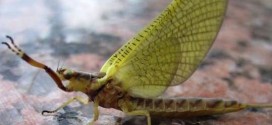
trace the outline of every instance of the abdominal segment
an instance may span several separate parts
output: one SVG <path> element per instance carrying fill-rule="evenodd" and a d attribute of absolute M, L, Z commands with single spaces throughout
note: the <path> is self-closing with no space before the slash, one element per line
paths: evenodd
<path fill-rule="evenodd" d="M 185 118 L 198 116 L 213 115 L 220 114 L 237 111 L 247 108 L 247 105 L 238 102 L 233 100 L 228 100 L 228 101 L 220 99 L 197 98 L 160 98 L 150 99 L 136 98 L 132 98 L 131 100 L 135 107 L 135 110 L 145 110 L 149 111 L 150 115 L 153 116 L 167 117 L 174 118 Z"/>

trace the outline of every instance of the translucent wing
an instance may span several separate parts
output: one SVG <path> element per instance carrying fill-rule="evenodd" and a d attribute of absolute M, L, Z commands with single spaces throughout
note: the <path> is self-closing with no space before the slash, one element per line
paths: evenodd
<path fill-rule="evenodd" d="M 174 0 L 150 25 L 145 28 L 125 44 L 105 63 L 100 72 L 106 72 L 106 75 L 104 79 L 111 79 L 118 80 L 120 86 L 132 96 L 145 97 L 154 97 L 162 94 L 168 86 L 180 84 L 187 79 L 196 69 L 206 55 L 214 40 L 219 30 L 226 10 L 227 0 Z"/>

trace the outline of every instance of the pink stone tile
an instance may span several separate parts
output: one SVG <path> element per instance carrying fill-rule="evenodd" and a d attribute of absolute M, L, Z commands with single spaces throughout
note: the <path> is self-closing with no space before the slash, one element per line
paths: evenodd
<path fill-rule="evenodd" d="M 102 57 L 101 57 L 96 54 L 86 54 L 82 53 L 84 54 L 72 55 L 67 61 L 67 65 L 78 66 L 80 66 L 77 68 L 79 68 L 91 71 L 99 71 L 100 67 L 102 67 L 104 61 Z"/>

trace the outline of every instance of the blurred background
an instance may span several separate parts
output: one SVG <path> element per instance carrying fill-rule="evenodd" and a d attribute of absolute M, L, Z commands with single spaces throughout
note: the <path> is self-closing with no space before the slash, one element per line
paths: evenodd
<path fill-rule="evenodd" d="M 98 72 L 103 63 L 123 44 L 161 12 L 172 0 L 80 0 L 75 1 L 55 0 L 0 0 L 0 41 L 7 41 L 4 35 L 10 35 L 21 48 L 32 57 L 55 69 L 59 66 L 67 67 L 88 72 Z M 196 72 L 184 84 L 174 87 L 170 87 L 164 96 L 205 97 L 232 99 L 247 103 L 272 103 L 272 6 L 272 0 L 229 0 L 229 5 L 225 20 L 220 32 L 209 54 Z M 85 96 L 80 93 L 66 93 L 61 91 L 45 73 L 30 66 L 12 53 L 5 46 L 0 45 L 0 113 L 1 125 L 49 125 L 86 124 L 92 117 L 92 113 L 91 102 L 88 106 L 83 106 L 78 103 L 74 103 L 52 116 L 43 117 L 40 113 L 44 110 L 50 110 L 54 109 L 70 98 L 76 95 Z M 269 125 L 272 123 L 272 109 L 252 109 L 211 118 L 189 120 L 171 119 L 165 119 L 153 120 L 153 124 L 171 124 L 175 125 L 184 124 L 221 124 L 230 125 L 241 124 L 254 125 L 258 124 Z M 101 109 L 101 116 L 97 124 L 109 124 L 107 125 L 121 124 L 128 125 L 133 124 L 138 125 L 146 123 L 143 117 L 124 118 L 122 113 L 112 109 Z"/>

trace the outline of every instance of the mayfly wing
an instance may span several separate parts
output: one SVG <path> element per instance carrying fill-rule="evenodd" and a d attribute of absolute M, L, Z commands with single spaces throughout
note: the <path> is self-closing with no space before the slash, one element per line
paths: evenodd
<path fill-rule="evenodd" d="M 125 44 L 116 52 L 109 59 L 102 68 L 101 71 L 106 73 L 105 79 L 114 79 L 120 81 L 120 86 L 132 96 L 143 97 L 154 97 L 163 93 L 168 86 L 180 84 L 187 79 L 193 73 L 204 58 L 216 37 L 217 34 L 221 26 L 225 13 L 227 4 L 227 0 L 173 0 L 163 12 L 151 23 Z"/>

